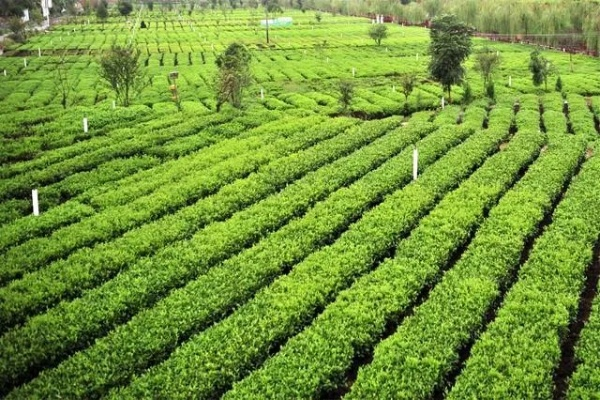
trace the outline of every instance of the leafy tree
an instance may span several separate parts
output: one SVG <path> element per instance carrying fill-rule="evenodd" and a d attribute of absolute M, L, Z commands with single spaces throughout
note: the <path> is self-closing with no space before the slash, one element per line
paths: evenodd
<path fill-rule="evenodd" d="M 484 47 L 484 48 L 477 52 L 475 56 L 476 61 L 475 68 L 478 72 L 479 71 L 484 82 L 484 87 L 487 87 L 488 83 L 493 76 L 494 70 L 500 65 L 501 61 L 500 57 L 496 51 L 488 47 Z"/>
<path fill-rule="evenodd" d="M 11 39 L 17 42 L 25 42 L 25 32 L 26 24 L 22 21 L 21 17 L 13 16 L 8 19 L 8 28 L 12 33 L 10 36 Z"/>
<path fill-rule="evenodd" d="M 137 49 L 134 49 L 131 45 L 123 47 L 116 45 L 100 59 L 100 77 L 105 80 L 114 91 L 117 99 L 122 105 L 126 107 L 130 105 L 132 97 L 138 94 L 145 86 L 147 81 L 139 60 L 141 52 Z"/>
<path fill-rule="evenodd" d="M 451 101 L 451 86 L 461 84 L 463 81 L 466 73 L 463 63 L 468 57 L 471 51 L 471 38 L 473 29 L 460 21 L 453 15 L 443 15 L 433 19 L 431 23 L 429 53 L 431 57 L 428 70 L 431 76 L 435 81 L 439 82 L 448 94 L 448 100 Z"/>
<path fill-rule="evenodd" d="M 60 60 L 60 61 L 56 67 L 55 72 L 55 76 L 54 85 L 59 94 L 61 98 L 61 104 L 65 110 L 68 105 L 68 101 L 70 93 L 74 88 L 72 83 L 69 79 L 68 71 L 65 65 L 64 55 Z"/>
<path fill-rule="evenodd" d="M 104 25 L 109 15 L 108 10 L 108 4 L 106 0 L 101 0 L 96 10 L 96 16 L 102 23 L 102 29 L 104 29 Z"/>
<path fill-rule="evenodd" d="M 552 66 L 551 62 L 541 55 L 540 51 L 537 49 L 531 52 L 530 57 L 529 69 L 532 74 L 532 80 L 535 87 L 540 86 L 543 82 L 545 86 L 545 90 L 547 90 L 547 80 L 548 76 L 552 74 Z"/>
<path fill-rule="evenodd" d="M 382 24 L 375 24 L 370 27 L 369 32 L 369 37 L 370 37 L 375 40 L 376 44 L 380 47 L 382 39 L 386 38 L 387 36 L 387 26 Z"/>
<path fill-rule="evenodd" d="M 123 16 L 128 16 L 133 10 L 133 8 L 132 3 L 127 0 L 121 0 L 118 4 L 117 9 L 118 7 L 119 13 Z"/>
<path fill-rule="evenodd" d="M 354 92 L 354 86 L 352 82 L 346 80 L 342 80 L 339 84 L 339 101 L 342 108 L 343 112 L 347 112 L 348 109 L 352 101 L 353 96 Z"/>
<path fill-rule="evenodd" d="M 23 17 L 23 10 L 27 9 L 32 10 L 37 6 L 39 6 L 39 1 L 33 0 L 0 0 L 0 16 L 7 17 L 12 16 Z"/>
<path fill-rule="evenodd" d="M 283 11 L 277 0 L 261 0 L 261 3 L 264 8 L 265 13 L 266 31 L 266 41 L 268 45 L 270 43 L 269 36 L 269 13 L 282 12 L 284 12 Z"/>
<path fill-rule="evenodd" d="M 555 85 L 555 90 L 558 92 L 562 92 L 563 88 L 563 84 L 560 75 L 557 78 Z"/>
<path fill-rule="evenodd" d="M 322 19 L 322 13 L 318 11 L 316 12 L 315 13 L 315 20 L 318 22 L 316 23 L 320 23 Z"/>
<path fill-rule="evenodd" d="M 250 68 L 251 55 L 244 45 L 234 42 L 221 54 L 217 58 L 215 62 L 218 68 L 217 93 L 217 112 L 220 111 L 222 105 L 227 102 L 237 108 L 241 107 L 242 96 L 244 88 L 248 86 L 252 79 Z"/>
<path fill-rule="evenodd" d="M 412 92 L 417 83 L 417 79 L 416 75 L 410 73 L 406 73 L 401 76 L 400 81 L 402 88 L 402 93 L 404 94 L 405 98 L 405 102 L 407 101 L 409 96 Z"/>

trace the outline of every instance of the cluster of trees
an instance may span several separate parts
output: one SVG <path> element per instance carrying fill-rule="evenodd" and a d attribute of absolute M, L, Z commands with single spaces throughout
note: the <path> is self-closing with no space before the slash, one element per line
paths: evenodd
<path fill-rule="evenodd" d="M 396 21 L 411 24 L 423 24 L 442 14 L 455 14 L 458 19 L 482 32 L 503 35 L 509 40 L 520 40 L 531 41 L 554 47 L 562 47 L 573 49 L 584 46 L 591 52 L 600 52 L 600 2 L 591 0 L 533 1 L 493 0 L 332 0 L 305 0 L 304 6 L 347 15 L 366 15 L 381 14 L 394 17 Z"/>

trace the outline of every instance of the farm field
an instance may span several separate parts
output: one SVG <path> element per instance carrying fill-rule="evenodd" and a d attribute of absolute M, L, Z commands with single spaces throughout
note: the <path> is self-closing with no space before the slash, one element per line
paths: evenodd
<path fill-rule="evenodd" d="M 533 46 L 473 39 L 474 51 L 488 45 L 503 59 L 495 75 L 495 101 L 487 99 L 472 56 L 466 63 L 473 100 L 466 101 L 464 88 L 453 87 L 451 104 L 427 75 L 429 30 L 386 23 L 389 34 L 378 47 L 367 35 L 371 20 L 326 14 L 317 23 L 314 12 L 284 11 L 294 25 L 270 30 L 271 44 L 266 45 L 258 11 L 165 10 L 156 6 L 152 12 L 142 7 L 128 18 L 112 16 L 104 25 L 84 17 L 56 26 L 22 44 L 13 44 L 0 62 L 0 156 L 0 397 L 11 399 L 91 398 L 358 399 L 419 399 L 600 398 L 600 78 L 599 59 L 544 48 L 555 69 L 546 89 L 533 86 L 527 66 Z M 115 43 L 131 41 L 142 51 L 142 63 L 151 83 L 129 107 L 113 107 L 114 94 L 98 79 L 99 57 Z M 216 57 L 233 41 L 244 43 L 251 53 L 253 79 L 240 110 L 227 105 L 217 114 L 214 89 Z M 62 107 L 54 75 L 63 56 L 73 90 L 67 108 Z M 351 81 L 356 89 L 348 113 L 339 109 L 339 80 Z M 182 110 L 170 99 L 168 74 L 177 70 Z M 407 98 L 401 91 L 400 75 L 414 72 L 419 82 Z M 31 189 L 38 189 L 41 215 L 32 215 Z M 414 151 L 418 152 L 418 177 L 413 176 Z M 562 91 L 555 90 L 556 77 L 561 76 Z"/>

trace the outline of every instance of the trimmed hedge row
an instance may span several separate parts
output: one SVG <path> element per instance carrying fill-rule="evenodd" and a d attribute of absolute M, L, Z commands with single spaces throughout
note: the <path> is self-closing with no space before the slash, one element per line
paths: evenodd
<path fill-rule="evenodd" d="M 54 311 L 33 319 L 23 328 L 9 333 L 2 338 L 3 348 L 12 349 L 2 354 L 1 359 L 13 359 L 9 370 L 0 374 L 19 380 L 18 371 L 24 372 L 33 365 L 41 365 L 85 344 L 144 307 L 156 301 L 162 294 L 205 271 L 216 262 L 228 257 L 270 230 L 276 229 L 286 221 L 301 213 L 312 204 L 342 186 L 358 178 L 381 164 L 428 131 L 421 131 L 408 136 L 402 130 L 396 130 L 375 141 L 371 144 L 308 175 L 276 194 L 235 215 L 232 219 L 211 226 L 188 242 L 163 252 L 153 260 L 137 264 L 105 285 L 90 292 L 84 297 L 70 304 L 64 304 Z M 324 158 L 328 150 L 324 145 L 314 151 L 301 152 L 294 155 L 294 159 L 284 159 L 263 173 L 261 177 L 263 186 L 273 186 L 275 181 L 294 178 L 305 173 L 308 165 Z M 366 143 L 401 123 L 397 118 L 367 123 L 341 136 L 348 143 Z M 260 180 L 256 179 L 256 184 L 243 192 L 237 187 L 234 193 L 244 192 L 255 201 L 264 196 L 264 189 L 259 186 Z M 53 326 L 69 326 L 50 340 L 36 333 L 51 331 Z M 227 201 L 215 202 L 214 206 L 226 207 Z M 336 147 L 331 145 L 328 153 L 333 153 Z M 87 385 L 83 385 L 76 390 L 85 390 Z M 158 337 L 151 335 L 155 344 Z M 202 246 L 202 251 L 193 251 Z M 142 357 L 135 362 L 142 363 Z M 134 290 L 130 287 L 136 282 Z"/>
<path fill-rule="evenodd" d="M 29 196 L 32 188 L 57 182 L 74 173 L 92 169 L 109 159 L 132 156 L 138 154 L 142 154 L 145 149 L 172 139 L 177 136 L 188 136 L 194 134 L 206 136 L 206 146 L 219 140 L 213 135 L 202 132 L 203 129 L 211 124 L 224 121 L 229 118 L 220 114 L 212 116 L 206 116 L 188 121 L 173 127 L 158 130 L 148 133 L 140 134 L 133 129 L 129 138 L 115 142 L 113 137 L 112 145 L 104 146 L 92 151 L 72 157 L 37 170 L 28 170 L 21 174 L 0 180 L 0 200 L 6 200 L 12 198 L 20 198 Z"/>
<path fill-rule="evenodd" d="M 0 256 L 3 267 L 0 271 L 0 277 L 6 280 L 17 276 L 38 263 L 94 241 L 111 239 L 122 232 L 126 232 L 124 236 L 114 241 L 92 248 L 85 248 L 36 272 L 28 274 L 0 289 L 0 329 L 6 329 L 23 320 L 26 316 L 52 304 L 58 300 L 77 295 L 84 289 L 102 282 L 141 256 L 155 251 L 174 241 L 186 238 L 203 225 L 226 217 L 243 206 L 254 202 L 253 189 L 269 192 L 284 184 L 289 175 L 282 174 L 281 181 L 269 171 L 266 179 L 261 176 L 234 185 L 232 190 L 224 190 L 223 194 L 198 202 L 196 207 L 184 208 L 181 215 L 167 216 L 137 229 L 133 228 L 212 192 L 231 181 L 273 160 L 291 153 L 275 165 L 285 168 L 287 162 L 292 172 L 312 170 L 362 145 L 370 139 L 385 132 L 376 131 L 370 135 L 357 133 L 335 137 L 300 153 L 293 153 L 319 140 L 334 136 L 356 121 L 339 119 L 326 128 L 319 126 L 310 131 L 300 132 L 288 139 L 264 147 L 259 151 L 236 157 L 216 166 L 200 176 L 194 175 L 182 182 L 176 188 L 164 187 L 150 196 L 144 197 L 127 205 L 115 207 L 58 231 L 47 239 L 35 239 L 13 248 Z M 39 253 L 25 253 L 24 249 L 36 249 Z M 306 160 L 298 159 L 298 154 L 306 156 Z M 299 166 L 292 169 L 294 159 Z"/>
<path fill-rule="evenodd" d="M 452 269 L 445 273 L 439 284 L 435 286 L 424 303 L 415 309 L 410 317 L 406 318 L 395 333 L 375 347 L 373 362 L 360 370 L 348 398 L 384 397 L 391 393 L 401 393 L 404 398 L 420 399 L 430 398 L 437 389 L 443 388 L 447 376 L 456 366 L 460 351 L 477 333 L 485 322 L 485 315 L 498 299 L 500 289 L 509 282 L 510 273 L 518 266 L 526 241 L 535 235 L 539 224 L 552 206 L 553 200 L 560 195 L 563 185 L 575 171 L 582 154 L 582 143 L 567 144 L 555 145 L 545 152 L 538 162 L 532 165 L 525 176 L 514 189 L 507 193 L 491 211 L 488 218 L 480 228 L 466 251 Z"/>
<path fill-rule="evenodd" d="M 264 366 L 234 386 L 233 390 L 225 395 L 226 399 L 241 398 L 317 398 L 342 386 L 345 375 L 357 358 L 369 350 L 379 339 L 385 330 L 387 322 L 406 312 L 424 287 L 432 284 L 439 278 L 440 270 L 457 250 L 468 240 L 470 234 L 482 221 L 486 212 L 518 178 L 519 172 L 536 158 L 544 141 L 542 134 L 525 131 L 514 138 L 507 149 L 493 156 L 456 190 L 445 196 L 441 202 L 397 248 L 393 259 L 387 260 L 373 272 L 360 278 L 353 286 L 339 295 L 314 322 L 311 326 L 287 342 L 280 352 L 266 362 Z M 389 392 L 387 397 L 383 391 L 369 398 L 392 398 L 395 393 Z M 490 129 L 508 131 L 507 122 L 504 127 L 497 126 Z"/>
<path fill-rule="evenodd" d="M 175 395 L 179 397 L 214 398 L 261 363 L 273 348 L 307 324 L 318 310 L 329 302 L 336 293 L 351 284 L 354 279 L 367 271 L 394 246 L 443 195 L 457 185 L 485 160 L 497 147 L 507 134 L 489 131 L 474 135 L 426 170 L 416 181 L 390 196 L 379 206 L 368 212 L 332 245 L 312 254 L 294 268 L 290 274 L 279 279 L 256 295 L 254 299 L 239 308 L 229 317 L 192 338 L 174 351 L 170 358 L 133 381 L 128 387 L 112 392 L 114 398 L 136 398 L 147 396 Z M 460 127 L 448 127 L 448 129 L 464 129 Z"/>
<path fill-rule="evenodd" d="M 297 135 L 300 131 L 313 128 L 324 123 L 327 119 L 316 116 L 311 118 L 286 119 L 271 123 L 267 123 L 260 127 L 249 131 L 241 137 L 235 139 L 223 140 L 204 149 L 182 158 L 164 163 L 157 168 L 127 177 L 117 182 L 113 185 L 108 185 L 91 190 L 79 197 L 81 201 L 86 202 L 99 209 L 104 209 L 125 204 L 166 186 L 177 187 L 178 182 L 191 175 L 213 167 L 217 163 L 240 155 L 257 151 L 269 144 L 281 143 L 287 138 Z M 202 141 L 202 135 L 197 135 L 196 138 Z M 333 121 L 331 126 L 336 126 L 337 122 Z M 331 129 L 325 132 L 332 133 Z"/>
<path fill-rule="evenodd" d="M 561 358 L 561 342 L 567 337 L 569 324 L 576 317 L 580 294 L 584 286 L 586 269 L 592 260 L 593 248 L 600 234 L 600 216 L 597 211 L 600 207 L 600 157 L 595 156 L 584 164 L 552 216 L 552 223 L 536 242 L 528 260 L 519 271 L 518 280 L 508 293 L 494 320 L 473 347 L 469 358 L 451 393 L 449 398 L 552 398 L 554 389 L 553 375 Z M 583 151 L 583 146 L 579 145 L 579 156 Z"/>
<path fill-rule="evenodd" d="M 575 354 L 578 365 L 570 381 L 567 398 L 572 399 L 580 399 L 600 397 L 600 296 L 596 294 L 589 319 L 581 332 L 580 339 L 577 345 Z"/>

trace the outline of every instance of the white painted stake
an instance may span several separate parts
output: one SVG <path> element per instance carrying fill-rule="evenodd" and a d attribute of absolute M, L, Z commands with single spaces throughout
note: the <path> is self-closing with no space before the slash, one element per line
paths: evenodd
<path fill-rule="evenodd" d="M 114 99 L 112 102 L 112 109 L 115 109 L 116 107 L 116 103 Z"/>
<path fill-rule="evenodd" d="M 260 90 L 260 94 L 261 100 L 264 100 L 264 90 L 262 87 Z"/>
<path fill-rule="evenodd" d="M 509 87 L 512 87 L 512 78 L 513 77 L 509 76 L 509 83 L 508 81 Z"/>
<path fill-rule="evenodd" d="M 419 59 L 419 55 L 417 52 L 416 57 L 417 62 Z"/>
<path fill-rule="evenodd" d="M 214 52 L 214 44 L 211 44 L 211 48 Z"/>
<path fill-rule="evenodd" d="M 396 89 L 394 84 L 392 87 L 392 91 L 395 92 L 396 92 Z"/>
<path fill-rule="evenodd" d="M 39 216 L 39 206 L 38 195 L 38 191 L 37 189 L 33 189 L 32 192 L 33 212 L 34 216 Z"/>
<path fill-rule="evenodd" d="M 329 57 L 327 57 L 326 60 L 327 63 L 329 63 Z"/>
<path fill-rule="evenodd" d="M 87 117 L 84 117 L 83 120 L 83 129 L 84 133 L 87 133 L 88 131 L 88 121 Z"/>
<path fill-rule="evenodd" d="M 442 95 L 441 102 L 441 106 L 443 110 L 445 107 L 445 100 L 443 96 Z"/>
<path fill-rule="evenodd" d="M 4 76 L 7 76 L 7 72 L 5 68 L 4 71 Z"/>
<path fill-rule="evenodd" d="M 42 48 L 38 47 L 38 57 L 41 57 L 41 49 Z"/>
<path fill-rule="evenodd" d="M 356 70 L 353 66 L 352 71 L 352 76 L 355 77 Z"/>
<path fill-rule="evenodd" d="M 414 148 L 413 153 L 413 179 L 416 180 L 417 180 L 418 174 L 418 152 L 417 148 Z"/>
<path fill-rule="evenodd" d="M 388 47 L 387 48 L 386 46 L 385 51 L 388 52 Z"/>
<path fill-rule="evenodd" d="M 24 65 L 24 67 L 27 67 L 27 62 L 26 58 L 23 59 Z"/>

